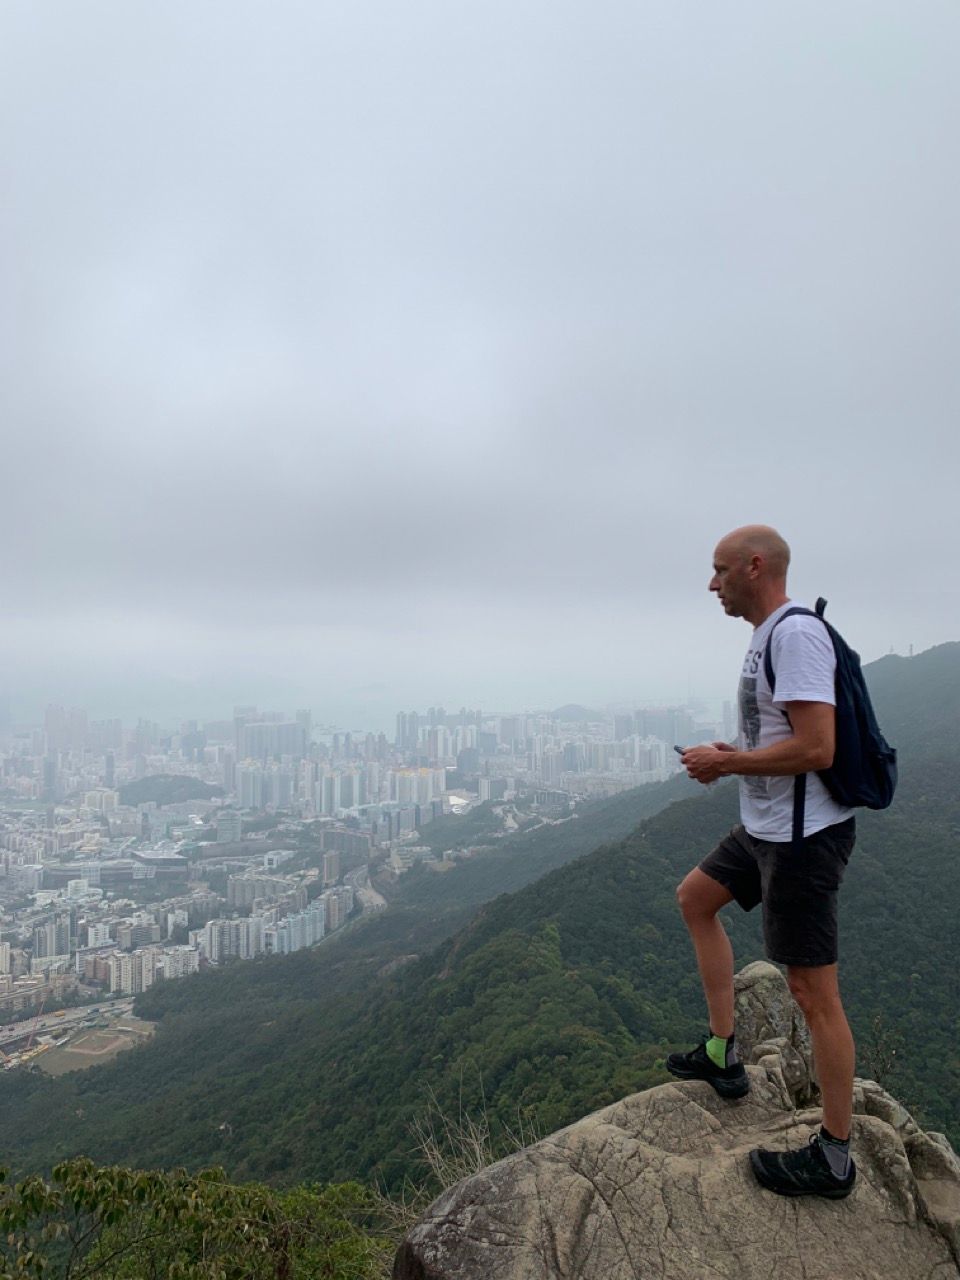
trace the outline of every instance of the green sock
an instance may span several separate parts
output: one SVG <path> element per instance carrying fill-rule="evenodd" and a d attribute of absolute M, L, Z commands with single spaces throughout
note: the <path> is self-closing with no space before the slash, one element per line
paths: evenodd
<path fill-rule="evenodd" d="M 735 1064 L 738 1060 L 736 1052 L 734 1034 L 727 1038 L 717 1036 L 711 1031 L 710 1036 L 705 1045 L 707 1055 L 714 1065 L 721 1069 Z"/>

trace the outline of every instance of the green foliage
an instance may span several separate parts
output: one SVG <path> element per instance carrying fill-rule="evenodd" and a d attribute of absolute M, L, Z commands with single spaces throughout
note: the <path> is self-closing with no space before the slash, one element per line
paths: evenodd
<path fill-rule="evenodd" d="M 121 786 L 119 793 L 121 804 L 133 806 L 150 802 L 160 805 L 177 804 L 200 799 L 205 800 L 224 795 L 223 788 L 190 777 L 178 775 L 154 775 L 132 781 Z"/>
<path fill-rule="evenodd" d="M 152 988 L 138 1003 L 138 1012 L 160 1022 L 155 1039 L 108 1066 L 50 1081 L 21 1071 L 0 1080 L 0 1123 L 7 1150 L 21 1168 L 38 1168 L 83 1149 L 101 1161 L 139 1160 L 158 1166 L 223 1164 L 233 1176 L 282 1185 L 377 1175 L 394 1188 L 415 1173 L 408 1122 L 434 1098 L 444 1112 L 487 1110 L 493 1140 L 521 1125 L 548 1132 L 622 1095 L 665 1079 L 663 1057 L 702 1031 L 705 1012 L 691 947 L 675 904 L 675 885 L 736 819 L 736 786 L 727 784 L 696 792 L 637 827 L 636 809 L 656 799 L 639 792 L 585 809 L 582 818 L 501 842 L 495 853 L 445 874 L 410 872 L 396 906 L 312 952 L 258 961 Z M 890 1087 L 924 1123 L 960 1142 L 960 878 L 956 873 L 960 823 L 953 716 L 960 682 L 959 644 L 912 659 L 883 659 L 874 689 L 883 727 L 901 750 L 901 789 L 891 812 L 858 817 L 859 836 L 841 897 L 841 978 L 865 1073 L 881 1061 Z M 739 965 L 763 955 L 758 913 L 724 912 Z M 502 882 L 520 890 L 489 900 Z"/>
<path fill-rule="evenodd" d="M 451 907 L 476 906 L 501 894 L 517 891 L 553 870 L 604 844 L 625 838 L 641 821 L 662 811 L 675 800 L 700 795 L 700 789 L 682 774 L 667 782 L 640 787 L 614 796 L 584 803 L 569 820 L 547 824 L 502 839 L 496 846 L 442 874 L 425 867 L 416 867 L 403 877 L 397 901 L 430 912 Z M 441 820 L 452 822 L 466 822 L 472 815 Z M 461 843 L 470 843 L 457 828 Z M 425 833 L 431 832 L 436 823 L 424 828 Z M 472 812 L 485 810 L 484 804 Z"/>
<path fill-rule="evenodd" d="M 584 806 L 577 820 L 504 840 L 486 868 L 482 856 L 441 876 L 431 872 L 423 905 L 409 900 L 406 891 L 389 911 L 331 938 L 319 950 L 261 959 L 155 986 L 137 1000 L 137 1015 L 160 1023 L 155 1039 L 129 1052 L 129 1065 L 116 1063 L 52 1080 L 36 1073 L 10 1072 L 0 1082 L 0 1124 L 10 1159 L 21 1169 L 37 1169 L 82 1150 L 103 1162 L 136 1160 L 158 1166 L 223 1164 L 233 1176 L 280 1182 L 362 1176 L 382 1164 L 395 1185 L 414 1171 L 407 1124 L 435 1081 L 448 1074 L 441 1090 L 445 1107 L 453 1104 L 459 1067 L 446 1059 L 447 1044 L 424 1055 L 423 1075 L 406 1075 L 410 1044 L 395 1054 L 392 1037 L 405 1035 L 399 1013 L 416 962 L 383 976 L 401 957 L 418 961 L 468 923 L 474 903 L 492 895 L 502 881 L 522 884 L 610 838 L 622 838 L 644 814 L 670 802 L 679 787 L 701 794 L 689 784 L 671 781 Z M 517 1107 L 537 1104 L 535 1086 L 516 1107 L 504 1096 L 493 1122 L 517 1126 Z M 520 1060 L 527 1012 L 519 1009 L 510 1053 Z M 508 962 L 502 970 L 504 1010 L 524 994 L 513 990 Z M 567 986 L 555 972 L 553 995 L 537 994 L 561 1009 Z M 465 1104 L 477 1107 L 480 1080 L 466 1053 L 473 1091 Z M 588 1086 L 573 1096 L 577 1106 L 607 1067 L 597 1067 Z M 496 1008 L 481 1027 L 496 1040 Z M 640 1049 L 646 1067 L 656 1055 Z M 614 1071 L 614 1054 L 604 1062 Z M 521 1085 L 528 1067 L 519 1066 Z"/>
<path fill-rule="evenodd" d="M 423 826 L 420 835 L 420 843 L 428 846 L 436 854 L 483 843 L 502 832 L 503 824 L 501 817 L 494 810 L 494 803 L 489 801 L 477 805 L 464 814 L 452 814 L 444 815 Z"/>
<path fill-rule="evenodd" d="M 0 1227 L 7 1241 L 0 1248 L 0 1280 L 34 1280 L 55 1275 L 67 1280 L 254 1280 L 371 1280 L 382 1275 L 395 1243 L 378 1231 L 379 1201 L 356 1183 L 324 1187 L 300 1187 L 282 1194 L 257 1185 L 231 1186 L 220 1169 L 209 1169 L 192 1176 L 182 1171 L 140 1172 L 122 1168 L 98 1168 L 89 1159 L 77 1158 L 55 1166 L 50 1182 L 34 1175 L 0 1193 Z"/>

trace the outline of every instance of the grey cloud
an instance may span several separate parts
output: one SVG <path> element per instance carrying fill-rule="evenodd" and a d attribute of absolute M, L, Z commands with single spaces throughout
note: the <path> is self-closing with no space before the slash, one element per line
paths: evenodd
<path fill-rule="evenodd" d="M 636 685 L 669 684 L 673 657 L 714 690 L 741 638 L 729 641 L 704 592 L 713 542 L 725 529 L 754 518 L 778 523 L 795 543 L 796 591 L 835 597 L 867 654 L 954 637 L 958 618 L 943 594 L 959 529 L 955 502 L 960 179 L 952 161 L 959 18 L 954 5 L 843 7 L 818 3 L 790 13 L 747 2 L 713 13 L 693 4 L 448 3 L 284 3 L 6 5 L 0 71 L 9 193 L 0 206 L 0 317 L 7 600 L 17 626 L 4 639 L 8 672 L 37 668 L 36 636 L 72 630 L 77 667 L 98 661 L 94 619 L 137 670 L 157 667 L 190 635 L 198 683 L 226 659 L 310 674 L 295 625 L 357 668 L 356 687 L 415 668 L 473 665 L 513 688 L 548 673 L 560 701 L 591 665 L 610 673 L 610 695 L 630 682 L 630 635 L 654 636 L 635 646 Z M 346 619 L 367 638 L 329 639 L 330 618 Z M 696 664 L 703 625 L 711 656 Z M 418 640 L 408 612 L 426 619 Z"/>

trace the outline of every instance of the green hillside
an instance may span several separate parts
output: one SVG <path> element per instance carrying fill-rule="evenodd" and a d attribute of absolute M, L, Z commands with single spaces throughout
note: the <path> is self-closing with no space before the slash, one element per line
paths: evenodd
<path fill-rule="evenodd" d="M 645 819 L 663 810 L 677 799 L 701 796 L 701 789 L 681 773 L 667 782 L 634 789 L 613 797 L 584 804 L 571 819 L 507 838 L 484 854 L 468 860 L 441 874 L 421 864 L 402 878 L 396 901 L 432 910 L 478 905 L 500 894 L 515 891 L 599 845 L 620 840 Z"/>
<path fill-rule="evenodd" d="M 21 1168 L 47 1167 L 67 1153 L 116 1153 L 108 1159 L 170 1165 L 221 1162 L 233 1169 L 242 1144 L 224 1141 L 233 1124 L 227 1117 L 213 1124 L 205 1109 L 214 1102 L 230 1114 L 238 1077 L 246 1070 L 256 1072 L 278 1054 L 285 1062 L 289 1039 L 326 1042 L 339 1026 L 350 1028 L 358 1002 L 379 1000 L 390 987 L 380 975 L 429 952 L 468 922 L 478 903 L 521 885 L 605 842 L 621 839 L 646 816 L 668 806 L 678 794 L 700 798 L 701 790 L 682 777 L 583 805 L 573 820 L 502 840 L 494 849 L 442 874 L 414 871 L 404 878 L 391 908 L 334 936 L 317 950 L 245 963 L 154 989 L 140 999 L 139 1013 L 162 1022 L 158 1037 L 126 1060 L 54 1081 L 37 1074 L 9 1073 L 0 1078 L 0 1124 L 4 1125 L 6 1156 Z M 154 1155 L 125 1129 L 144 1106 L 154 1117 L 158 1137 Z M 179 1090 L 199 1098 L 197 1123 L 168 1124 L 167 1113 L 177 1114 Z M 147 1065 L 149 1085 L 129 1069 L 135 1059 Z M 239 1028 L 243 1066 L 232 1058 L 234 1034 Z M 219 1080 L 221 1059 L 228 1063 Z"/>
<path fill-rule="evenodd" d="M 134 806 L 153 801 L 159 806 L 186 803 L 193 800 L 209 800 L 224 794 L 223 788 L 217 785 L 208 784 L 191 777 L 179 775 L 153 775 L 125 783 L 120 789 L 120 804 Z"/>
<path fill-rule="evenodd" d="M 140 1001 L 143 1014 L 163 1019 L 155 1040 L 108 1067 L 53 1082 L 10 1072 L 0 1087 L 0 1125 L 17 1164 L 38 1165 L 81 1150 L 95 1159 L 158 1166 L 224 1164 L 231 1176 L 280 1183 L 368 1176 L 375 1171 L 394 1185 L 411 1169 L 409 1121 L 433 1092 L 443 1107 L 486 1105 L 495 1122 L 515 1129 L 520 1119 L 547 1132 L 623 1094 L 663 1078 L 661 1061 L 668 1046 L 687 1042 L 702 1029 L 702 1004 L 692 954 L 674 903 L 674 885 L 736 817 L 736 787 L 727 783 L 674 804 L 627 836 L 483 906 L 471 922 L 427 951 L 451 916 L 403 908 L 362 929 L 318 953 L 248 964 L 154 989 Z M 960 684 L 960 644 L 908 659 L 886 659 L 869 672 L 885 730 L 902 751 L 902 788 L 892 812 L 862 816 L 860 840 L 848 873 L 842 908 L 842 981 L 855 1030 L 864 1048 L 878 1015 L 886 1037 L 899 1038 L 895 1072 L 887 1083 L 932 1126 L 960 1140 L 960 929 L 960 884 L 956 875 L 960 814 L 951 775 L 956 768 L 955 712 Z M 759 917 L 728 912 L 738 964 L 760 955 Z M 422 958 L 378 977 L 386 959 L 414 951 Z"/>

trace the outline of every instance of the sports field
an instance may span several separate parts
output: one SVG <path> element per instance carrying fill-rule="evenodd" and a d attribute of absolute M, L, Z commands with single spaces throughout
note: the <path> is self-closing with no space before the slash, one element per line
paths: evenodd
<path fill-rule="evenodd" d="M 48 1074 L 60 1075 L 70 1071 L 85 1069 L 108 1061 L 152 1035 L 155 1025 L 132 1017 L 124 1017 L 108 1028 L 91 1028 L 83 1030 L 62 1046 L 52 1048 L 35 1059 L 35 1064 Z"/>

